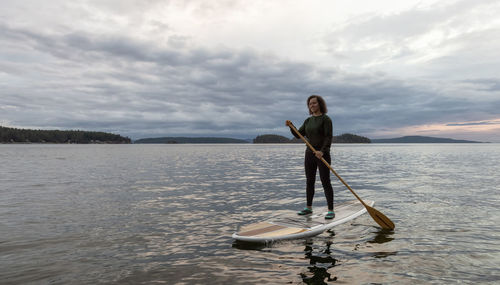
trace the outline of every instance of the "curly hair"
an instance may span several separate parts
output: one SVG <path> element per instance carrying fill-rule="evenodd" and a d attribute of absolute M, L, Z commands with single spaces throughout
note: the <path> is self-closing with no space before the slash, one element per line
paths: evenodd
<path fill-rule="evenodd" d="M 307 106 L 309 110 L 309 114 L 312 115 L 312 113 L 309 108 L 309 101 L 314 98 L 316 98 L 318 102 L 320 108 L 320 112 L 323 114 L 326 114 L 328 111 L 326 104 L 326 103 L 322 97 L 318 95 L 312 95 L 308 97 L 307 102 Z"/>

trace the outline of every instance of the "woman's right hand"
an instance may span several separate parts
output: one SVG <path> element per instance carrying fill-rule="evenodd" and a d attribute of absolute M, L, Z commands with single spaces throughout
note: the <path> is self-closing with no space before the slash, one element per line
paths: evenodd
<path fill-rule="evenodd" d="M 286 120 L 286 126 L 290 126 L 288 127 L 293 126 L 293 124 L 290 120 Z"/>

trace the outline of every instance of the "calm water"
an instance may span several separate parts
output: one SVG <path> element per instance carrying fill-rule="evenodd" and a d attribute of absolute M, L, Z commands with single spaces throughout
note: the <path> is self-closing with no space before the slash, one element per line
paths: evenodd
<path fill-rule="evenodd" d="M 230 236 L 239 226 L 282 212 L 302 209 L 305 199 L 302 145 L 0 145 L 0 284 L 262 284 L 405 284 L 500 283 L 500 144 L 334 145 L 332 166 L 362 198 L 376 201 L 375 207 L 396 222 L 395 232 L 382 231 L 368 214 L 309 240 L 295 240 L 260 246 L 234 243 Z M 335 201 L 353 200 L 353 195 L 335 179 Z M 323 207 L 326 203 L 318 178 L 315 207 Z"/>

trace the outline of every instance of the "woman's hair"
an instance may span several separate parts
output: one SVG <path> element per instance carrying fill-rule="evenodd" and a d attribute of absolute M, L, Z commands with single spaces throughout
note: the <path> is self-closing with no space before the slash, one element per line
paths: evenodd
<path fill-rule="evenodd" d="M 317 95 L 312 95 L 308 97 L 307 102 L 307 106 L 309 110 L 309 114 L 313 115 L 312 114 L 309 108 L 309 101 L 314 98 L 316 98 L 318 102 L 320 108 L 320 112 L 323 114 L 326 114 L 328 111 L 326 104 L 324 100 L 321 96 Z"/>

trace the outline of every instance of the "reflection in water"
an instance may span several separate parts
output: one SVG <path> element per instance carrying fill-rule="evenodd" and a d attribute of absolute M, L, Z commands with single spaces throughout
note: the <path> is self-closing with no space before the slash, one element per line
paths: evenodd
<path fill-rule="evenodd" d="M 368 243 L 372 243 L 381 244 L 389 242 L 395 239 L 391 236 L 395 233 L 394 232 L 393 230 L 384 229 L 380 228 L 377 232 L 373 232 L 376 234 L 374 238 L 373 239 L 368 241 Z"/>
<path fill-rule="evenodd" d="M 394 232 L 393 230 L 383 229 L 380 228 L 377 232 L 373 232 L 377 235 L 371 240 L 367 241 L 368 243 L 375 244 L 382 244 L 390 242 L 394 240 L 395 239 L 391 236 L 395 233 Z M 373 257 L 378 258 L 385 258 L 397 254 L 397 251 L 378 251 L 380 252 L 375 252 L 373 253 Z"/>
<path fill-rule="evenodd" d="M 328 284 L 327 281 L 336 281 L 337 278 L 327 271 L 339 262 L 339 260 L 333 257 L 331 248 L 332 242 L 327 240 L 325 248 L 318 247 L 317 242 L 312 239 L 307 239 L 305 242 L 305 247 L 303 251 L 304 257 L 310 263 L 306 267 L 307 271 L 299 273 L 299 275 L 303 282 L 307 284 Z M 255 243 L 239 241 L 234 241 L 232 247 L 242 250 L 259 251 L 263 252 L 265 251 L 272 252 L 273 250 L 278 251 L 283 247 L 293 245 L 293 241 L 289 241 L 261 243 Z M 334 234 L 332 230 L 329 234 Z"/>
<path fill-rule="evenodd" d="M 327 272 L 327 268 L 315 267 L 309 267 L 310 272 L 314 275 L 310 276 L 307 276 L 309 275 L 302 273 L 300 274 L 304 283 L 309 284 L 326 284 L 325 279 L 328 281 L 336 281 L 338 277 L 335 277 L 331 278 L 331 274 Z"/>
<path fill-rule="evenodd" d="M 242 241 L 238 240 L 234 240 L 231 247 L 243 250 L 255 250 L 259 251 L 260 250 L 264 250 L 267 248 L 272 247 L 273 243 L 272 242 L 260 243 L 255 243 Z"/>
<path fill-rule="evenodd" d="M 378 258 L 385 258 L 390 256 L 397 255 L 397 254 L 396 250 L 395 252 L 377 252 L 373 253 L 373 257 Z"/>
<path fill-rule="evenodd" d="M 371 239 L 367 240 L 363 247 L 362 244 L 356 244 L 353 251 L 359 251 L 361 247 L 362 250 L 370 253 L 370 255 L 376 258 L 385 258 L 397 254 L 397 251 L 387 250 L 380 251 L 376 249 L 382 249 L 384 244 L 388 243 L 394 240 L 393 236 L 395 232 L 392 230 L 377 228 L 377 231 L 371 233 L 375 234 Z M 371 247 L 375 245 L 375 249 Z"/>
<path fill-rule="evenodd" d="M 328 270 L 329 268 L 334 267 L 338 260 L 332 257 L 330 247 L 332 244 L 331 242 L 327 242 L 326 247 L 323 251 L 319 253 L 315 253 L 312 246 L 312 241 L 307 242 L 304 250 L 306 259 L 309 259 L 312 266 L 307 267 L 309 272 L 305 273 L 299 273 L 304 283 L 309 284 L 327 284 L 324 280 L 331 281 L 335 281 L 338 277 L 332 277 Z"/>

